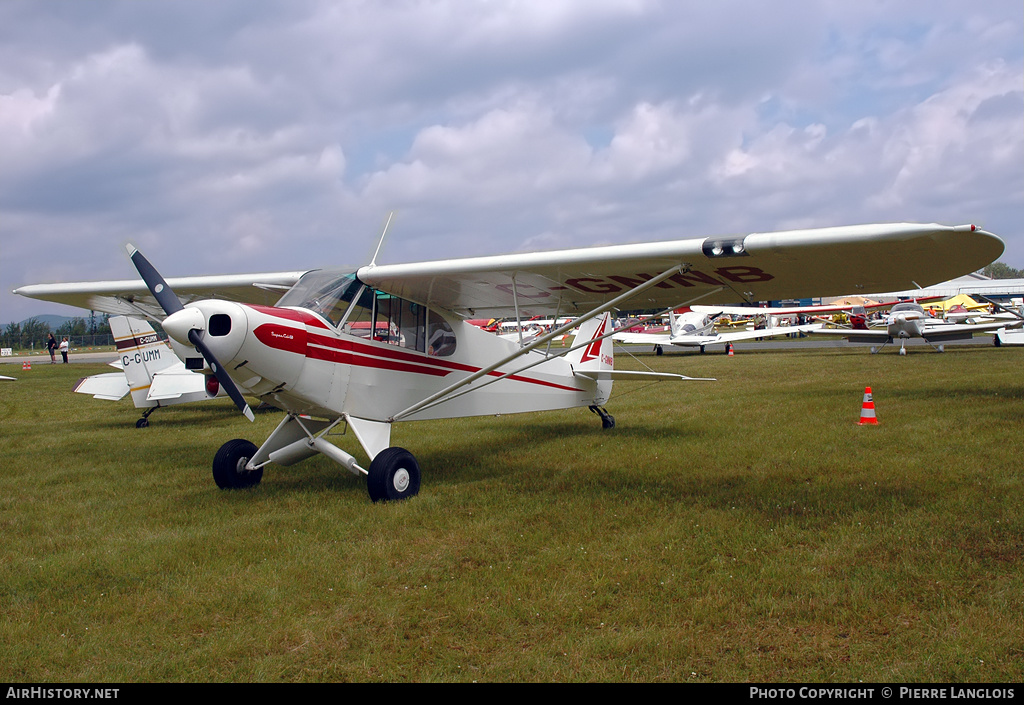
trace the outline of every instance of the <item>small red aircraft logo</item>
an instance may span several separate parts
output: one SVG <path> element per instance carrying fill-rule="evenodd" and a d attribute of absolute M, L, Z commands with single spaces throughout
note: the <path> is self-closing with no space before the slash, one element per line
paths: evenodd
<path fill-rule="evenodd" d="M 582 355 L 581 362 L 585 363 L 601 357 L 601 350 L 604 340 L 604 336 L 609 319 L 606 315 L 596 330 L 594 336 Z"/>

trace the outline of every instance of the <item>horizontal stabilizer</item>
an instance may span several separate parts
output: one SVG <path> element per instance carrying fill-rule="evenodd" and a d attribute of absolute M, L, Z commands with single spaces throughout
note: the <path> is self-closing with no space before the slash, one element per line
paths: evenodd
<path fill-rule="evenodd" d="M 123 373 L 105 373 L 81 379 L 73 386 L 73 391 L 85 394 L 89 394 L 98 399 L 116 401 L 122 399 L 129 391 L 129 385 Z"/>
<path fill-rule="evenodd" d="M 206 377 L 202 373 L 184 370 L 185 369 L 158 373 L 153 376 L 147 399 L 153 401 L 177 399 L 186 394 L 196 395 L 205 394 Z"/>
<path fill-rule="evenodd" d="M 695 378 L 677 374 L 642 371 L 610 370 L 573 371 L 575 376 L 581 377 L 598 381 L 675 381 L 716 381 L 716 378 Z"/>

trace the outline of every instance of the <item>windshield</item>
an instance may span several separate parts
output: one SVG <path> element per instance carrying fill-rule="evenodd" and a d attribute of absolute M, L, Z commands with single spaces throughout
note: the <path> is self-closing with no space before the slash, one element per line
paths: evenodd
<path fill-rule="evenodd" d="M 352 270 L 333 269 L 308 272 L 278 301 L 277 306 L 304 308 L 324 316 L 344 333 L 441 357 L 454 355 L 457 343 L 453 328 L 443 317 L 421 305 L 364 286 L 356 277 Z"/>
<path fill-rule="evenodd" d="M 339 269 L 316 270 L 303 275 L 300 279 L 277 303 L 278 307 L 296 307 L 305 308 L 320 314 L 337 325 L 362 287 L 362 283 L 358 281 L 353 270 Z M 360 301 L 367 307 L 372 306 L 372 294 L 369 289 L 364 289 Z"/>

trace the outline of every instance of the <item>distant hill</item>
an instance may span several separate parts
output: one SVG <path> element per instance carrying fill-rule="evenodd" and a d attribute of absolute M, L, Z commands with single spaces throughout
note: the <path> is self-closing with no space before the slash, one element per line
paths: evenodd
<path fill-rule="evenodd" d="M 75 317 L 69 316 L 63 316 L 52 314 L 45 314 L 26 318 L 18 324 L 23 324 L 28 320 L 34 319 L 48 325 L 51 330 L 55 331 L 65 323 L 74 320 Z M 8 327 L 9 323 L 0 324 L 0 329 Z M 78 317 L 88 319 L 88 316 L 82 316 Z"/>

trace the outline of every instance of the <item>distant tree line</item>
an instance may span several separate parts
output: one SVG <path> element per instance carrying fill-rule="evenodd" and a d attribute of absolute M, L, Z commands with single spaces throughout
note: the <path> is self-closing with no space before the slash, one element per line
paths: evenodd
<path fill-rule="evenodd" d="M 1004 263 L 997 261 L 987 266 L 981 270 L 982 274 L 994 279 L 1005 279 L 1024 278 L 1024 270 L 1012 268 Z"/>
<path fill-rule="evenodd" d="M 19 349 L 45 349 L 48 335 L 52 332 L 58 341 L 66 336 L 73 347 L 113 345 L 114 341 L 109 329 L 108 314 L 97 315 L 92 312 L 89 318 L 74 318 L 65 322 L 55 330 L 46 322 L 33 318 L 17 323 L 10 323 L 0 331 L 0 347 Z"/>

